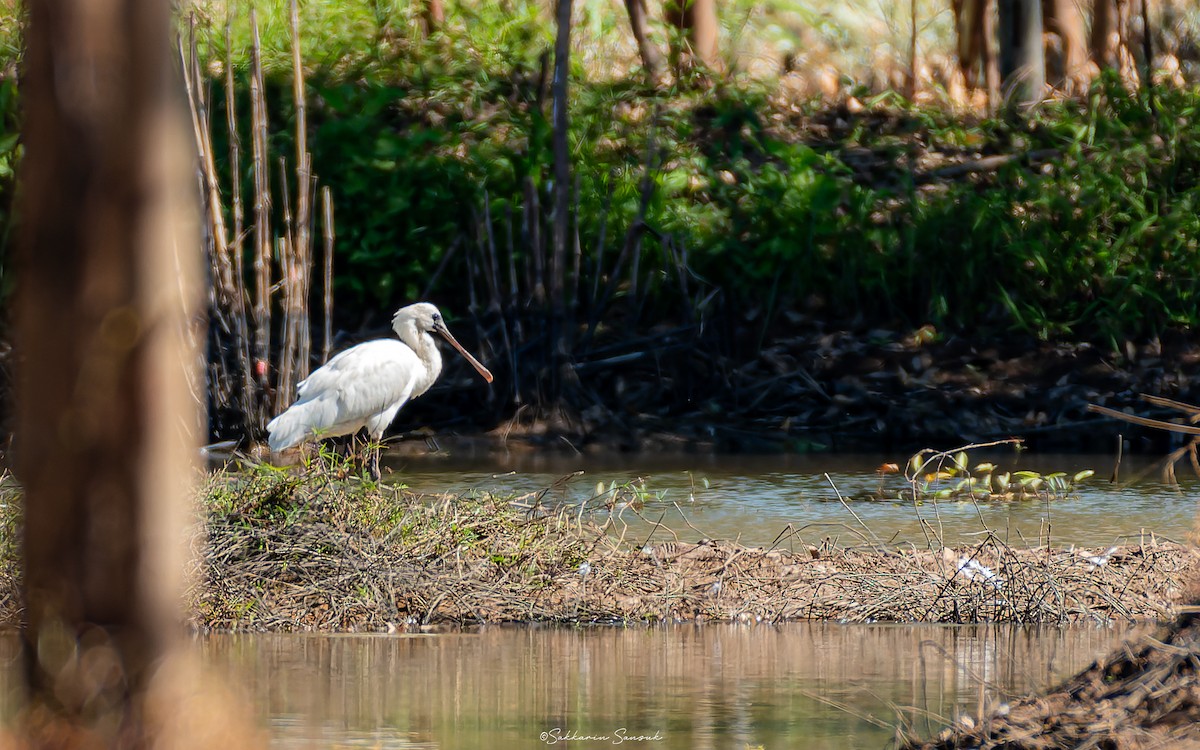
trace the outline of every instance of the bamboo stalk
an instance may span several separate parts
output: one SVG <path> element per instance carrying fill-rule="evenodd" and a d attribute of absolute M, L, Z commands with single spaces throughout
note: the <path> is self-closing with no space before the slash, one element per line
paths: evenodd
<path fill-rule="evenodd" d="M 296 111 L 296 174 L 297 186 L 294 243 L 293 250 L 303 272 L 297 281 L 300 311 L 304 319 L 297 331 L 296 370 L 300 379 L 307 376 L 309 368 L 310 344 L 308 307 L 310 270 L 312 266 L 312 258 L 310 234 L 313 189 L 311 169 L 311 158 L 307 143 L 306 93 L 304 69 L 301 54 L 300 24 L 297 0 L 290 0 L 290 15 L 294 81 L 294 99 Z"/>
<path fill-rule="evenodd" d="M 1153 31 L 1150 25 L 1148 6 L 1147 0 L 1141 0 L 1141 11 L 1143 32 L 1142 39 L 1145 84 L 1148 108 L 1152 118 L 1157 125 L 1158 115 L 1158 108 L 1155 95 L 1153 75 L 1154 69 L 1152 37 Z"/>
<path fill-rule="evenodd" d="M 228 132 L 231 181 L 230 190 L 232 229 L 229 244 L 233 278 L 232 314 L 234 322 L 236 348 L 242 384 L 241 409 L 246 427 L 250 428 L 254 425 L 250 418 L 254 410 L 254 375 L 251 363 L 250 351 L 249 324 L 247 317 L 247 303 L 249 296 L 246 287 L 243 246 L 244 234 L 244 210 L 241 180 L 241 152 L 236 113 L 236 95 L 232 46 L 232 19 L 227 19 L 225 27 L 226 53 L 225 67 L 226 117 Z"/>
<path fill-rule="evenodd" d="M 241 346 L 245 339 L 244 312 L 239 316 L 241 283 L 235 272 L 225 223 L 212 143 L 211 120 L 200 67 L 196 39 L 196 20 L 194 15 L 189 18 L 188 51 L 184 53 L 183 38 L 179 38 L 178 49 L 196 143 L 207 240 L 205 245 L 211 270 L 210 302 L 209 309 L 213 325 L 210 335 L 213 354 L 210 370 L 210 385 L 217 403 L 226 404 L 235 400 L 236 383 L 240 382 L 243 402 L 248 394 L 246 377 L 247 365 Z M 238 368 L 230 360 L 231 352 L 238 361 Z"/>
<path fill-rule="evenodd" d="M 518 340 L 523 340 L 523 335 L 521 321 L 517 310 L 520 298 L 520 291 L 516 260 L 516 248 L 514 238 L 514 222 L 511 204 L 505 206 L 505 221 L 509 285 L 509 299 L 506 307 L 507 319 L 511 325 L 511 336 Z M 516 387 L 516 380 L 515 355 L 513 355 L 513 368 L 514 390 Z"/>
<path fill-rule="evenodd" d="M 195 19 L 193 15 L 190 22 L 189 53 L 185 54 L 182 37 L 178 41 L 178 49 L 185 86 L 206 194 L 206 201 L 207 216 L 213 229 L 213 239 L 218 248 L 224 248 L 227 237 L 223 215 L 221 209 L 222 204 L 215 167 L 212 157 L 211 143 L 205 126 L 206 114 L 199 87 L 199 79 L 196 74 L 198 67 L 194 34 Z M 217 252 L 213 259 L 216 264 L 220 264 L 223 255 Z M 219 274 L 218 279 L 224 282 L 224 274 Z"/>
<path fill-rule="evenodd" d="M 315 255 L 312 238 L 315 233 L 315 218 L 313 209 L 317 194 L 317 179 L 312 173 L 312 160 L 311 153 L 306 152 L 304 170 L 308 176 L 306 204 L 305 243 L 301 260 L 304 271 L 300 280 L 300 299 L 303 309 L 303 323 L 300 328 L 299 333 L 297 356 L 297 371 L 299 380 L 306 378 L 311 371 L 312 349 L 312 317 L 310 306 L 312 297 L 313 277 L 315 267 Z"/>
<path fill-rule="evenodd" d="M 321 191 L 323 214 L 324 246 L 323 271 L 323 319 L 324 325 L 322 353 L 322 362 L 328 361 L 332 345 L 333 276 L 333 255 L 335 242 L 335 230 L 331 192 L 330 187 L 324 186 Z"/>
<path fill-rule="evenodd" d="M 255 278 L 255 295 L 253 307 L 254 330 L 254 368 L 257 381 L 261 388 L 266 388 L 271 357 L 270 304 L 271 280 L 271 253 L 270 194 L 267 159 L 267 118 L 264 89 L 260 34 L 255 11 L 251 8 L 252 45 L 251 52 L 252 146 L 255 193 L 254 200 L 255 240 L 254 268 Z M 256 406 L 253 422 L 259 429 L 265 425 L 264 402 L 260 401 Z"/>
<path fill-rule="evenodd" d="M 293 218 L 287 176 L 287 165 L 285 157 L 279 156 L 278 160 L 280 197 L 283 225 L 283 235 L 276 241 L 277 257 L 280 269 L 280 291 L 282 295 L 281 305 L 283 317 L 280 327 L 282 339 L 277 356 L 277 384 L 275 410 L 279 411 L 287 407 L 292 398 L 297 345 L 297 330 L 300 324 L 298 289 L 303 269 L 297 261 Z"/>

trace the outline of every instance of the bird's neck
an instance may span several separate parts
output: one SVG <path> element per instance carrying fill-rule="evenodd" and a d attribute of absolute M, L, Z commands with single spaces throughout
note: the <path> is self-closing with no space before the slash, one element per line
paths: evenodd
<path fill-rule="evenodd" d="M 439 376 L 442 369 L 442 357 L 439 349 L 432 335 L 425 333 L 420 336 L 420 347 L 416 350 L 419 357 L 426 366 L 428 376 L 422 392 L 428 389 Z"/>
<path fill-rule="evenodd" d="M 424 376 L 414 391 L 414 396 L 425 392 L 439 376 L 442 368 L 442 358 L 432 334 L 418 331 L 416 327 L 411 325 L 398 332 L 402 341 L 406 344 L 415 352 L 425 368 Z"/>

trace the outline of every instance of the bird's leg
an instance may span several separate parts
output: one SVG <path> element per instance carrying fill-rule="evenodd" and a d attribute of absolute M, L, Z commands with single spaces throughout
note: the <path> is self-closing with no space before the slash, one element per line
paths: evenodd
<path fill-rule="evenodd" d="M 370 475 L 375 482 L 381 482 L 381 474 L 379 464 L 381 446 L 377 441 L 368 440 L 366 445 L 367 457 L 367 468 Z"/>

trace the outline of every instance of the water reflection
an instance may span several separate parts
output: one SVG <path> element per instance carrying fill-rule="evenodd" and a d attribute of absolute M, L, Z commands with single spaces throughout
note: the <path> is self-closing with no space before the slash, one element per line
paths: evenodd
<path fill-rule="evenodd" d="M 1130 632 L 1126 629 L 902 626 L 850 626 L 798 623 L 778 627 L 717 625 L 618 629 L 489 628 L 474 632 L 412 637 L 248 635 L 211 637 L 198 643 L 206 662 L 244 688 L 274 731 L 276 748 L 348 746 L 449 748 L 566 746 L 607 747 L 626 737 L 625 746 L 663 748 L 793 747 L 830 749 L 884 747 L 901 721 L 924 733 L 936 732 L 946 718 L 977 711 L 981 698 L 991 704 L 1047 686 L 1099 657 Z"/>
<path fill-rule="evenodd" d="M 902 456 L 810 455 L 733 456 L 641 454 L 573 457 L 533 452 L 503 456 L 444 454 L 387 457 L 384 462 L 396 472 L 392 478 L 419 492 L 460 494 L 482 489 L 504 495 L 538 493 L 546 502 L 579 503 L 594 495 L 596 483 L 624 483 L 642 477 L 649 494 L 640 516 L 661 522 L 691 542 L 702 536 L 739 540 L 749 545 L 769 545 L 789 529 L 801 530 L 787 542 L 812 543 L 835 536 L 850 545 L 871 532 L 892 543 L 926 544 L 932 537 L 953 544 L 972 543 L 988 528 L 1015 546 L 1052 544 L 1104 547 L 1140 538 L 1146 532 L 1181 540 L 1192 526 L 1200 480 L 1181 469 L 1181 487 L 1173 488 L 1152 477 L 1124 487 L 1107 482 L 1113 463 L 1110 456 L 1002 454 L 985 456 L 1006 470 L 1027 469 L 1042 472 L 1096 470 L 1098 476 L 1088 481 L 1077 499 L 1047 503 L 1037 501 L 980 504 L 949 502 L 914 507 L 911 503 L 850 501 L 853 515 L 838 497 L 849 498 L 878 489 L 881 479 L 873 472 L 882 462 L 905 462 Z M 644 539 L 654 528 L 631 511 L 619 514 L 633 538 Z M 1130 477 L 1149 462 L 1145 458 L 1136 463 L 1125 460 L 1121 476 Z M 971 458 L 973 462 L 984 461 L 984 453 Z"/>

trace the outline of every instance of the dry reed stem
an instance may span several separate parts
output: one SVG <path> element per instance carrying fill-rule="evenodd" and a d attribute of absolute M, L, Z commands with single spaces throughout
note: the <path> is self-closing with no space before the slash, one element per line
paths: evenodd
<path fill-rule="evenodd" d="M 252 107 L 251 116 L 254 189 L 254 260 L 255 292 L 253 305 L 254 333 L 254 364 L 256 379 L 261 387 L 267 384 L 266 366 L 271 360 L 271 336 L 270 313 L 272 235 L 270 215 L 271 202 L 268 169 L 268 120 L 265 101 L 261 42 L 255 9 L 250 9 L 250 23 L 252 28 L 251 69 L 250 87 Z M 266 412 L 274 405 L 260 403 L 255 405 L 249 422 L 260 428 L 265 425 Z"/>
<path fill-rule="evenodd" d="M 234 338 L 242 385 L 241 412 L 248 416 L 253 413 L 254 399 L 254 377 L 250 354 L 249 323 L 247 316 L 247 302 L 249 298 L 246 287 L 244 252 L 245 231 L 244 226 L 245 216 L 241 180 L 241 147 L 237 124 L 236 94 L 232 44 L 232 19 L 227 19 L 225 27 L 225 39 L 227 55 L 225 62 L 225 98 L 230 174 L 234 176 L 230 186 L 230 206 L 232 226 L 228 249 L 232 259 L 234 287 L 232 315 L 235 322 Z"/>
<path fill-rule="evenodd" d="M 322 362 L 328 361 L 332 345 L 333 276 L 333 257 L 335 242 L 335 229 L 331 190 L 327 185 L 321 188 L 324 248 L 323 255 L 323 319 Z"/>

